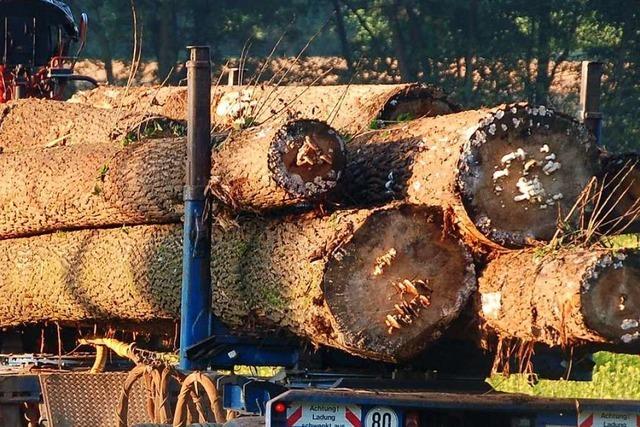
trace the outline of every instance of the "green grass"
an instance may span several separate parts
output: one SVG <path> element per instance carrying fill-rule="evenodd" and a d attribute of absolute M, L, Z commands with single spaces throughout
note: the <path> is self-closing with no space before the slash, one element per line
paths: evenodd
<path fill-rule="evenodd" d="M 601 243 L 606 247 L 617 249 L 635 249 L 640 248 L 640 234 L 622 234 L 624 235 L 606 236 L 601 239 Z"/>
<path fill-rule="evenodd" d="M 535 384 L 530 384 L 525 375 L 511 375 L 507 377 L 497 374 L 486 381 L 498 391 L 527 394 L 536 396 L 574 398 L 640 399 L 640 356 L 634 355 L 617 354 L 605 352 L 594 353 L 595 366 L 592 381 L 540 380 Z"/>

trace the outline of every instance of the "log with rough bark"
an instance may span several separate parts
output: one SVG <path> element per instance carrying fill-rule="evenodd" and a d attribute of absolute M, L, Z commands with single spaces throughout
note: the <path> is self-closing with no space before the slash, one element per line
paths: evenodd
<path fill-rule="evenodd" d="M 128 224 L 178 222 L 182 211 L 182 188 L 184 184 L 186 147 L 184 139 L 159 139 L 133 143 L 124 148 L 116 144 L 84 144 L 46 148 L 38 148 L 0 154 L 0 238 L 6 238 L 79 228 L 113 226 Z"/>
<path fill-rule="evenodd" d="M 560 210 L 565 216 L 591 178 L 598 170 L 597 151 L 592 137 L 583 126 L 567 116 L 554 112 L 542 106 L 536 107 L 525 104 L 514 104 L 417 120 L 383 130 L 368 132 L 347 143 L 348 160 L 339 194 L 333 200 L 342 205 L 369 205 L 399 199 L 418 204 L 435 204 L 452 210 L 462 230 L 474 240 L 493 246 L 521 247 L 533 241 L 548 240 L 554 235 Z"/>
<path fill-rule="evenodd" d="M 566 346 L 588 343 L 630 343 L 640 339 L 640 289 L 637 285 L 640 275 L 640 253 L 615 251 L 602 249 L 566 248 L 546 253 L 542 250 L 520 251 L 502 255 L 491 261 L 479 280 L 479 291 L 481 298 L 481 318 L 488 328 L 502 338 L 517 338 L 524 342 L 542 343 L 551 346 Z"/>
<path fill-rule="evenodd" d="M 182 196 L 185 172 L 186 147 L 184 138 L 140 140 L 123 147 L 118 144 L 83 144 L 0 153 L 0 238 L 17 237 L 67 229 L 173 222 L 179 221 L 183 211 Z M 294 121 L 281 128 L 260 127 L 249 132 L 253 137 L 248 137 L 243 133 L 227 141 L 224 147 L 213 155 L 214 174 L 219 180 L 214 192 L 233 205 L 245 209 L 272 209 L 310 201 L 333 189 L 344 166 L 344 146 L 339 136 L 323 123 L 312 121 Z"/>
<path fill-rule="evenodd" d="M 451 321 L 457 317 L 475 286 L 475 274 L 469 254 L 457 240 L 443 233 L 443 213 L 439 208 L 419 207 L 390 207 L 376 210 L 340 211 L 328 217 L 299 216 L 267 219 L 251 218 L 241 221 L 239 229 L 213 231 L 212 274 L 214 311 L 235 331 L 256 335 L 275 328 L 289 331 L 314 343 L 328 345 L 370 358 L 393 361 L 410 357 L 441 335 Z M 0 241 L 0 298 L 11 303 L 0 305 L 0 327 L 46 322 L 98 322 L 143 321 L 178 318 L 180 299 L 182 246 L 180 225 L 156 225 L 54 233 L 35 237 Z"/>
<path fill-rule="evenodd" d="M 599 225 L 600 231 L 607 234 L 618 234 L 622 232 L 640 232 L 640 156 L 636 153 L 627 153 L 616 155 L 606 155 L 603 159 L 603 169 L 600 181 L 602 192 L 600 199 L 599 208 L 595 209 L 596 221 Z"/>
<path fill-rule="evenodd" d="M 152 114 L 144 111 L 133 112 L 122 109 L 107 110 L 85 105 L 56 101 L 33 99 L 11 101 L 3 106 L 0 112 L 0 150 L 5 152 L 38 147 L 47 147 L 85 143 L 94 143 L 116 141 L 124 144 L 144 138 L 155 138 L 185 135 L 186 129 L 183 122 Z"/>
<path fill-rule="evenodd" d="M 346 162 L 345 145 L 341 137 L 330 127 L 323 122 L 312 120 L 295 120 L 282 125 L 265 125 L 231 134 L 212 155 L 212 173 L 209 186 L 215 195 L 229 205 L 241 210 L 266 210 L 278 207 L 295 205 L 325 196 L 337 186 Z"/>
<path fill-rule="evenodd" d="M 329 122 L 334 128 L 345 134 L 354 135 L 370 127 L 379 128 L 390 122 L 403 121 L 425 116 L 434 116 L 459 111 L 460 107 L 451 102 L 443 92 L 433 87 L 417 84 L 398 84 L 392 85 L 287 86 L 219 86 L 211 89 L 212 121 L 219 128 L 244 127 L 273 120 L 281 122 L 291 117 L 312 118 Z M 148 111 L 175 119 L 184 119 L 186 115 L 186 88 L 173 87 L 153 88 L 136 88 L 127 92 L 124 88 L 103 87 L 84 92 L 75 97 L 75 102 L 83 102 L 102 107 L 122 106 L 135 109 L 137 105 L 151 106 Z"/>

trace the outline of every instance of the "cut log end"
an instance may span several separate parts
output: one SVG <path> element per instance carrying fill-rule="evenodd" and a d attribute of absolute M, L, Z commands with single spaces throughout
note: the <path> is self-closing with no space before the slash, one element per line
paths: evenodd
<path fill-rule="evenodd" d="M 340 136 L 324 122 L 313 120 L 296 120 L 285 125 L 277 133 L 271 144 L 269 151 L 269 168 L 276 183 L 288 193 L 295 197 L 314 198 L 331 191 L 336 187 L 346 162 L 345 145 Z"/>
<path fill-rule="evenodd" d="M 552 238 L 558 222 L 558 216 L 567 214 L 592 176 L 596 175 L 596 150 L 592 137 L 585 128 L 569 117 L 556 113 L 542 106 L 536 107 L 520 104 L 499 109 L 481 123 L 473 132 L 461 158 L 461 172 L 458 183 L 465 206 L 475 224 L 481 232 L 492 240 L 506 246 L 519 247 L 537 240 L 548 240 Z"/>
<path fill-rule="evenodd" d="M 394 360 L 402 360 L 412 356 L 439 337 L 448 324 L 456 317 L 475 287 L 474 269 L 469 255 L 456 239 L 443 235 L 443 214 L 439 208 L 405 207 L 395 210 L 384 210 L 371 215 L 357 231 L 349 242 L 335 251 L 326 268 L 323 282 L 324 298 L 336 322 L 338 331 L 342 335 L 347 349 L 365 355 L 369 354 Z"/>
<path fill-rule="evenodd" d="M 450 102 L 443 92 L 433 87 L 422 84 L 412 84 L 390 97 L 379 112 L 377 119 L 386 122 L 394 122 L 411 120 L 423 117 L 432 117 L 460 111 L 460 107 Z"/>
<path fill-rule="evenodd" d="M 637 285 L 640 280 L 640 252 L 632 252 L 625 255 L 621 254 L 606 255 L 599 260 L 595 267 L 585 279 L 581 295 L 582 311 L 587 326 L 612 342 L 627 344 L 640 341 L 640 289 Z"/>

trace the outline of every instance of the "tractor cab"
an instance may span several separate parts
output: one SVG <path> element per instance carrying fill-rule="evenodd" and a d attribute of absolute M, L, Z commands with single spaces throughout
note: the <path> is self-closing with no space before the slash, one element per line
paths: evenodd
<path fill-rule="evenodd" d="M 82 13 L 79 25 L 75 22 L 70 7 L 60 0 L 0 0 L 0 103 L 13 99 L 29 97 L 60 99 L 68 82 L 74 80 L 83 80 L 98 85 L 93 78 L 76 75 L 72 72 L 78 56 L 85 43 L 87 30 L 87 15 Z M 69 56 L 74 43 L 78 45 L 75 55 Z"/>

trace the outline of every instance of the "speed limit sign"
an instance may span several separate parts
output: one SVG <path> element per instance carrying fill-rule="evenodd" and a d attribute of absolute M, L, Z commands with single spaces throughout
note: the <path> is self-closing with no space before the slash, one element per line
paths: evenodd
<path fill-rule="evenodd" d="M 366 416 L 365 421 L 364 427 L 398 427 L 399 425 L 398 415 L 396 413 L 393 409 L 386 407 L 375 407 L 368 411 Z"/>

